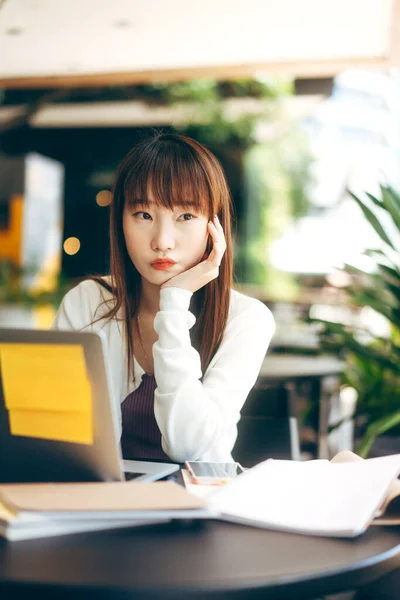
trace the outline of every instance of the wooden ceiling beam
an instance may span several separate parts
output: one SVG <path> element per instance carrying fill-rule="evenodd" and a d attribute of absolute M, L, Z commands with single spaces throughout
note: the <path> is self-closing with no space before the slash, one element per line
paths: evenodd
<path fill-rule="evenodd" d="M 203 78 L 209 78 L 219 80 L 228 80 L 243 77 L 249 77 L 263 73 L 273 73 L 287 75 L 295 77 L 332 77 L 348 68 L 363 68 L 384 69 L 390 67 L 388 57 L 382 56 L 375 57 L 334 59 L 330 60 L 272 62 L 256 64 L 211 66 L 162 70 L 153 70 L 129 72 L 118 72 L 91 74 L 79 74 L 9 78 L 0 78 L 0 89 L 31 89 L 72 87 L 76 88 L 142 84 L 149 84 L 157 82 L 169 82 Z M 393 52 L 400 53 L 400 14 L 397 20 L 397 31 L 396 44 L 393 43 Z M 396 0 L 396 10 L 399 10 L 400 0 Z"/>
<path fill-rule="evenodd" d="M 390 66 L 398 68 L 400 67 L 400 0 L 394 0 L 391 29 L 390 45 L 389 54 L 389 58 Z"/>

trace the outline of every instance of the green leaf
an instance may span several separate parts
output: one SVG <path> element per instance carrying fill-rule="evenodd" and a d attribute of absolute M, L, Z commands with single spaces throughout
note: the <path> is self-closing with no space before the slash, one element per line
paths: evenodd
<path fill-rule="evenodd" d="M 363 270 L 347 263 L 345 263 L 344 268 L 345 271 L 351 275 L 358 275 L 362 277 L 366 277 L 370 276 L 370 274 Z"/>
<path fill-rule="evenodd" d="M 384 209 L 385 208 L 382 201 L 374 196 L 370 193 L 366 192 L 367 197 L 377 206 L 380 208 Z"/>
<path fill-rule="evenodd" d="M 319 320 L 321 322 L 326 326 L 326 333 L 322 335 L 332 335 L 337 336 L 332 345 L 338 348 L 343 348 L 348 352 L 353 352 L 356 356 L 367 360 L 370 366 L 376 364 L 380 365 L 380 368 L 388 369 L 396 374 L 399 374 L 399 362 L 397 357 L 391 355 L 386 352 L 374 347 L 370 345 L 365 345 L 356 340 L 353 332 L 345 330 L 343 325 L 338 323 L 326 322 Z"/>
<path fill-rule="evenodd" d="M 400 200 L 391 188 L 381 186 L 382 196 L 384 206 L 389 214 L 390 214 L 397 228 L 400 230 Z"/>
<path fill-rule="evenodd" d="M 394 245 L 383 228 L 378 219 L 376 215 L 372 212 L 370 208 L 365 205 L 357 196 L 350 191 L 348 191 L 349 193 L 357 203 L 361 209 L 364 215 L 375 231 L 384 242 L 389 245 L 392 249 L 396 250 Z"/>
<path fill-rule="evenodd" d="M 400 327 L 400 322 L 393 313 L 394 304 L 394 300 L 388 297 L 388 292 L 382 294 L 377 288 L 374 290 L 366 290 L 362 292 L 355 293 L 352 299 L 354 303 L 363 306 L 367 306 L 386 317 L 391 322 Z"/>
<path fill-rule="evenodd" d="M 385 287 L 382 287 L 382 283 L 379 279 L 375 279 L 373 288 L 372 286 L 364 289 L 356 288 L 352 291 L 352 295 L 351 299 L 353 302 L 362 306 L 369 306 L 378 312 L 384 315 L 391 320 L 391 309 L 397 305 L 397 301 L 392 296 Z"/>
<path fill-rule="evenodd" d="M 378 270 L 383 278 L 387 281 L 396 286 L 400 287 L 400 272 L 398 269 L 389 267 L 380 263 L 377 263 Z"/>
<path fill-rule="evenodd" d="M 370 423 L 362 439 L 357 448 L 357 453 L 361 456 L 366 457 L 373 443 L 378 436 L 381 435 L 387 431 L 400 424 L 400 411 L 396 411 L 395 413 L 387 415 L 374 422 Z"/>
<path fill-rule="evenodd" d="M 398 266 L 388 255 L 388 254 L 381 249 L 368 249 L 364 251 L 364 255 L 369 256 L 367 257 L 375 258 L 378 256 L 383 258 L 395 268 L 399 267 Z"/>
<path fill-rule="evenodd" d="M 392 321 L 396 326 L 396 327 L 400 329 L 400 324 L 399 326 L 400 320 L 400 306 L 399 308 L 395 308 L 392 310 L 392 314 L 395 320 L 394 322 L 392 318 Z"/>

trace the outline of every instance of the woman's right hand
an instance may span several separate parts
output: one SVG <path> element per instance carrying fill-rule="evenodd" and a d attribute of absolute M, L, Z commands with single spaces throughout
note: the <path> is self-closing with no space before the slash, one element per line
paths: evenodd
<path fill-rule="evenodd" d="M 219 273 L 219 268 L 226 249 L 226 242 L 223 229 L 217 216 L 215 215 L 213 221 L 210 220 L 207 225 L 208 232 L 212 239 L 213 243 L 211 251 L 208 255 L 205 253 L 206 258 L 195 266 L 173 277 L 163 284 L 160 289 L 164 289 L 170 287 L 176 287 L 188 290 L 193 293 L 218 277 Z"/>

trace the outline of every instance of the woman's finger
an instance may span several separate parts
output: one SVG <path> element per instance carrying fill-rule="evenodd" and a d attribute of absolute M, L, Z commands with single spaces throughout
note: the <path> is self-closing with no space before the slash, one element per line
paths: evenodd
<path fill-rule="evenodd" d="M 225 242 L 224 236 L 221 236 L 221 234 L 217 229 L 215 225 L 210 220 L 209 225 L 209 231 L 211 236 L 213 240 L 213 244 L 221 244 L 221 242 Z"/>
<path fill-rule="evenodd" d="M 218 230 L 223 233 L 223 229 L 219 219 L 217 215 L 214 215 L 213 223 L 215 223 L 217 230 Z"/>
<path fill-rule="evenodd" d="M 210 220 L 208 223 L 210 231 L 211 231 L 211 235 L 214 237 L 216 237 L 218 234 L 219 233 L 214 222 Z"/>
<path fill-rule="evenodd" d="M 210 228 L 212 232 L 212 236 L 213 240 L 214 240 L 222 245 L 226 246 L 225 236 L 222 228 L 220 224 L 219 223 L 219 228 L 213 223 L 210 222 L 211 227 Z"/>
<path fill-rule="evenodd" d="M 213 240 L 213 247 L 208 259 L 214 266 L 219 266 L 226 248 L 226 244 L 225 240 L 224 235 L 219 232 L 216 227 L 212 222 L 209 222 L 209 231 L 211 236 Z"/>
<path fill-rule="evenodd" d="M 218 239 L 223 239 L 225 242 L 225 238 L 224 234 L 223 229 L 217 217 L 215 216 L 213 221 L 210 220 L 209 223 L 213 232 L 217 235 Z"/>

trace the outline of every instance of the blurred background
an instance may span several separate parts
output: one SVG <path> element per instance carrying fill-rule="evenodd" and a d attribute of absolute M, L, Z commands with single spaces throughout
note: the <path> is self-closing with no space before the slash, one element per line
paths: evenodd
<path fill-rule="evenodd" d="M 156 129 L 184 133 L 207 145 L 221 159 L 232 193 L 235 210 L 235 288 L 264 301 L 272 310 L 278 326 L 268 358 L 248 407 L 252 416 L 263 416 L 267 397 L 282 403 L 282 392 L 299 422 L 302 454 L 325 456 L 339 449 L 356 447 L 366 455 L 382 436 L 398 444 L 400 423 L 400 6 L 399 0 L 205 0 L 201 3 L 182 0 L 70 0 L 67 4 L 50 0 L 0 0 L 0 327 L 49 328 L 60 300 L 67 290 L 89 274 L 107 274 L 109 267 L 108 218 L 114 174 L 121 157 L 139 140 Z"/>

